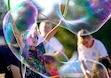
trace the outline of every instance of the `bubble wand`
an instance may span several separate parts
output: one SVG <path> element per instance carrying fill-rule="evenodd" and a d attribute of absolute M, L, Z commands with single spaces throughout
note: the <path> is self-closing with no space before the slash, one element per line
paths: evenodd
<path fill-rule="evenodd" d="M 64 19 L 65 17 L 66 16 L 69 3 L 69 0 L 67 0 L 65 8 L 63 15 Z"/>
<path fill-rule="evenodd" d="M 8 12 L 10 9 L 10 0 L 8 0 Z"/>

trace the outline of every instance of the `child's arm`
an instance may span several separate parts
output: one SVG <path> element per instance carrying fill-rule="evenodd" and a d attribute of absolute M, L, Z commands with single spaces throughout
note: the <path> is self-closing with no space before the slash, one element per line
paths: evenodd
<path fill-rule="evenodd" d="M 46 36 L 44 39 L 44 41 L 49 41 L 51 37 L 52 38 L 54 36 L 60 27 L 59 24 L 60 26 L 61 20 L 58 25 L 53 28 Z"/>
<path fill-rule="evenodd" d="M 15 22 L 11 23 L 13 24 L 12 27 L 14 35 L 19 46 L 23 49 L 25 45 L 24 44 L 22 40 L 22 36 L 16 27 Z"/>

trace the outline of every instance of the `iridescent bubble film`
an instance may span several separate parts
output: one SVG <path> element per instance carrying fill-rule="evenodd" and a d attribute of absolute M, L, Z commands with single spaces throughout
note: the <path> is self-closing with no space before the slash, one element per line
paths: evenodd
<path fill-rule="evenodd" d="M 10 13 L 9 12 L 5 15 L 3 23 L 3 29 L 5 38 L 7 43 L 12 51 L 19 60 L 20 60 L 20 56 L 19 47 L 18 50 L 15 48 L 14 47 L 15 44 L 17 43 L 13 33 L 12 25 L 12 21 Z"/>
<path fill-rule="evenodd" d="M 72 32 L 72 33 L 77 34 L 78 31 L 82 29 L 84 29 L 88 30 L 90 34 L 95 32 L 101 28 L 107 21 L 111 16 L 111 1 L 109 0 L 67 0 L 67 2 L 65 1 L 61 3 L 59 7 L 58 14 L 60 18 L 61 19 L 62 19 L 64 23 L 63 22 L 62 27 L 66 28 L 67 29 Z M 64 10 L 62 13 L 63 8 Z"/>
<path fill-rule="evenodd" d="M 12 17 L 15 22 L 15 24 L 17 28 L 20 32 L 22 32 L 26 30 L 31 28 L 36 22 L 38 12 L 37 8 L 33 7 L 35 6 L 31 4 L 33 3 L 24 4 L 26 3 L 23 2 L 17 6 L 12 10 L 11 10 L 10 14 L 11 12 Z M 30 6 L 29 7 L 29 5 L 30 5 Z M 30 17 L 31 17 L 31 18 L 30 19 Z"/>

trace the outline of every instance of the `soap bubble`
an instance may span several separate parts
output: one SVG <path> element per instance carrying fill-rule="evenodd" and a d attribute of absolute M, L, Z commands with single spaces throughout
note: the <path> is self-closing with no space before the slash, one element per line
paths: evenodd
<path fill-rule="evenodd" d="M 40 36 L 37 30 L 36 31 L 36 36 L 35 33 L 35 28 L 37 28 L 37 24 L 36 26 L 37 20 L 38 11 L 37 7 L 34 6 L 32 2 L 24 2 L 18 5 L 13 9 L 8 12 L 5 16 L 3 22 L 3 29 L 6 41 L 8 45 L 12 51 L 15 56 L 26 66 L 35 72 L 46 78 L 48 78 L 49 75 L 47 73 L 44 60 L 45 60 L 44 54 L 45 52 L 45 50 L 43 46 L 43 43 L 38 44 L 36 43 L 38 39 L 39 35 Z M 32 51 L 30 50 L 30 46 L 34 45 L 33 44 L 32 39 L 33 37 L 36 40 L 35 45 L 37 45 L 37 53 L 36 51 Z M 23 43 L 23 45 L 20 45 L 21 40 Z M 55 76 L 51 76 L 52 78 Z M 22 46 L 25 45 L 24 47 Z M 20 39 L 20 43 L 19 41 Z"/>
<path fill-rule="evenodd" d="M 31 44 L 29 43 L 27 44 L 26 42 L 28 41 L 24 41 L 24 37 L 26 40 L 29 39 L 30 35 L 33 35 L 33 33 L 34 30 L 31 29 L 34 29 L 37 17 L 34 16 L 37 16 L 37 11 L 35 7 L 29 2 L 23 2 L 14 9 L 10 10 L 5 16 L 3 22 L 3 30 L 6 41 L 8 45 L 12 51 L 15 56 L 24 64 L 29 68 L 35 72 L 43 76 L 43 77 L 47 77 L 45 73 L 46 73 L 46 71 L 45 66 L 43 61 L 44 59 L 43 54 L 42 52 L 35 53 L 32 51 L 31 53 L 29 50 Z M 42 49 L 43 52 L 44 52 L 42 48 L 43 46 L 41 43 L 40 45 L 35 48 L 39 48 L 38 50 Z M 20 45 L 19 39 L 20 40 L 25 44 L 26 44 L 23 48 L 22 45 Z M 18 31 L 20 36 L 17 35 L 19 34 L 14 32 Z M 24 32 L 24 36 L 23 34 Z M 30 12 L 31 11 L 33 12 Z"/>
<path fill-rule="evenodd" d="M 60 22 L 60 26 L 70 31 L 75 34 L 77 34 L 78 31 L 82 29 L 85 29 L 89 31 L 89 33 L 93 33 L 100 29 L 104 24 L 110 18 L 111 10 L 111 2 L 108 0 L 63 0 L 54 0 L 52 1 L 48 0 L 48 2 L 45 1 L 47 0 L 32 0 L 31 2 L 28 0 L 27 2 L 23 2 L 11 10 L 5 15 L 3 23 L 3 27 L 5 38 L 10 48 L 16 57 L 23 63 L 28 67 L 31 69 L 44 77 L 48 77 L 46 76 L 48 75 L 44 74 L 45 71 L 42 72 L 41 70 L 45 70 L 45 66 L 44 64 L 42 65 L 40 60 L 37 59 L 40 58 L 44 58 L 43 53 L 33 54 L 30 55 L 29 46 L 30 46 L 32 45 L 30 37 L 33 35 L 34 35 L 34 28 L 38 26 L 35 26 L 38 24 L 35 24 L 45 20 L 52 22 L 50 23 L 58 24 L 58 23 L 61 19 L 62 25 Z M 21 39 L 24 43 L 25 44 L 29 45 L 27 46 L 25 46 L 24 51 L 22 47 L 23 46 L 20 46 L 16 39 L 17 39 L 16 34 L 12 32 L 17 31 L 13 28 L 15 24 L 15 27 L 18 31 L 19 32 L 23 39 Z M 74 67 L 75 72 L 80 72 L 82 71 L 78 71 L 78 67 L 75 66 L 72 66 L 68 61 L 67 65 L 71 65 L 73 70 L 73 68 Z M 75 62 L 75 64 L 80 64 L 79 60 L 78 62 Z M 25 42 L 24 40 L 30 40 L 29 43 L 27 41 Z M 36 55 L 40 55 L 40 57 L 36 57 Z M 40 69 L 39 70 L 39 66 L 41 65 Z M 45 50 L 42 48 L 41 46 L 42 50 Z M 39 36 L 39 34 L 36 35 Z M 22 35 L 23 33 L 23 37 Z"/>
<path fill-rule="evenodd" d="M 72 32 L 72 33 L 77 34 L 78 31 L 82 29 L 88 30 L 89 31 L 88 35 L 89 34 L 93 33 L 99 30 L 107 21 L 110 17 L 111 13 L 111 1 L 109 0 L 68 0 L 68 2 L 65 2 L 65 1 L 62 3 L 60 5 L 58 10 L 58 14 L 61 20 L 63 20 L 64 24 L 63 22 L 62 27 L 67 29 Z M 65 9 L 63 13 L 62 10 L 62 9 Z"/>

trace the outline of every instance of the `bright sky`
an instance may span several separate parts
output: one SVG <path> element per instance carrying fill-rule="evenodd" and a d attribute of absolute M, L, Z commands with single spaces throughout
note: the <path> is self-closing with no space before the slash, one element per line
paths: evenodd
<path fill-rule="evenodd" d="M 10 0 L 10 7 L 13 8 L 18 4 L 24 1 L 27 1 L 25 0 Z M 5 0 L 6 5 L 8 6 L 8 0 Z"/>
<path fill-rule="evenodd" d="M 52 6 L 59 1 L 61 0 L 33 0 L 33 1 L 38 3 L 38 4 L 44 8 L 48 8 L 48 7 Z M 11 8 L 13 8 L 20 3 L 24 1 L 28 1 L 26 0 L 10 0 L 10 4 Z M 8 1 L 9 0 L 4 0 L 7 5 Z M 47 1 L 47 2 L 46 3 L 46 1 Z"/>
<path fill-rule="evenodd" d="M 54 8 L 54 4 L 56 3 L 60 3 L 58 2 L 62 0 L 33 0 L 34 2 L 39 4 L 39 6 L 43 9 L 43 13 L 47 14 L 46 15 L 51 12 Z M 26 0 L 10 0 L 10 5 L 11 9 L 12 9 L 19 4 L 24 1 L 28 1 Z M 7 5 L 8 7 L 8 0 L 5 0 L 5 2 Z"/>

